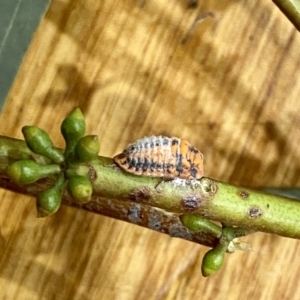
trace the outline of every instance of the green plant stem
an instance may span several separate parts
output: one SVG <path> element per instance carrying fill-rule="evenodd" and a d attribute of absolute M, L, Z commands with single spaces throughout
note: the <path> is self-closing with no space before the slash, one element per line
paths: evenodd
<path fill-rule="evenodd" d="M 298 0 L 273 0 L 273 1 L 278 7 L 293 24 L 299 32 L 300 30 L 300 1 Z"/>
<path fill-rule="evenodd" d="M 300 225 L 299 221 L 300 209 L 300 202 L 298 201 L 266 194 L 216 181 L 209 178 L 203 178 L 199 181 L 189 184 L 186 180 L 165 181 L 155 178 L 141 177 L 121 172 L 113 163 L 111 159 L 101 157 L 91 165 L 76 164 L 72 165 L 70 171 L 80 175 L 91 176 L 94 187 L 94 194 L 104 197 L 147 204 L 156 207 L 172 212 L 183 214 L 187 213 L 197 215 L 208 219 L 227 224 L 259 231 L 271 233 L 293 238 L 300 238 Z"/>
<path fill-rule="evenodd" d="M 125 173 L 116 166 L 110 158 L 101 157 L 90 163 L 74 163 L 69 165 L 68 176 L 80 175 L 87 176 L 93 184 L 93 196 L 90 202 L 81 207 L 85 209 L 95 211 L 105 203 L 112 208 L 116 203 L 129 209 L 133 204 L 133 211 L 137 209 L 136 215 L 141 216 L 141 211 L 136 208 L 143 207 L 148 214 L 153 209 L 157 212 L 161 211 L 166 214 L 173 214 L 177 219 L 180 214 L 192 214 L 233 226 L 259 231 L 271 233 L 293 238 L 300 238 L 300 224 L 299 220 L 300 210 L 300 202 L 281 197 L 269 195 L 216 181 L 208 178 L 203 178 L 199 181 L 190 181 L 180 180 L 166 181 L 156 178 L 137 176 Z M 20 192 L 34 195 L 47 187 L 52 183 L 50 178 L 28 186 L 20 187 L 13 185 L 6 174 L 7 163 L 19 159 L 27 158 L 30 154 L 25 144 L 18 140 L 0 137 L 0 183 L 4 187 Z M 78 206 L 70 201 L 65 195 L 65 202 L 71 205 Z"/>
<path fill-rule="evenodd" d="M 187 240 L 210 247 L 214 247 L 218 243 L 218 239 L 215 235 L 208 232 L 193 232 L 187 229 L 182 223 L 178 214 L 170 213 L 160 209 L 143 204 L 135 203 L 128 201 L 119 201 L 115 199 L 105 198 L 97 196 L 93 196 L 90 202 L 83 206 L 74 201 L 66 191 L 63 195 L 62 204 L 86 210 L 94 213 L 103 215 L 144 227 L 175 237 Z M 0 187 L 19 193 L 29 195 L 35 196 L 48 189 L 55 184 L 56 176 L 49 176 L 48 178 L 40 180 L 32 184 L 24 185 L 18 185 L 8 178 L 6 171 L 7 166 L 20 159 L 32 159 L 42 164 L 51 164 L 51 161 L 45 157 L 33 154 L 27 147 L 24 141 L 2 136 L 0 136 Z"/>

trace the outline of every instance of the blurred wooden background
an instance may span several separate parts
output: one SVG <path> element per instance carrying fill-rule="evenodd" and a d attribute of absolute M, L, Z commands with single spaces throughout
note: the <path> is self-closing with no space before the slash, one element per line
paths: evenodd
<path fill-rule="evenodd" d="M 64 147 L 59 127 L 62 120 L 73 107 L 79 106 L 87 117 L 88 132 L 100 135 L 102 156 L 112 156 L 137 138 L 154 134 L 186 138 L 205 154 L 205 175 L 216 179 L 253 188 L 264 186 L 291 187 L 299 186 L 300 156 L 299 146 L 300 138 L 300 35 L 271 1 L 245 0 L 204 0 L 194 6 L 190 0 L 125 0 L 107 1 L 85 0 L 52 0 L 48 10 L 41 22 L 9 94 L 0 118 L 0 134 L 21 138 L 21 126 L 34 124 L 48 130 L 57 146 Z M 7 191 L 1 190 L 0 205 L 0 299 L 7 299 L 181 299 L 299 299 L 300 288 L 298 284 L 300 241 L 258 233 L 243 239 L 251 244 L 253 251 L 228 255 L 223 270 L 209 278 L 202 278 L 200 271 L 201 259 L 207 248 L 132 225 L 65 206 L 55 215 L 46 219 L 36 219 L 34 199 Z M 213 13 L 201 23 L 194 23 L 207 13 Z"/>

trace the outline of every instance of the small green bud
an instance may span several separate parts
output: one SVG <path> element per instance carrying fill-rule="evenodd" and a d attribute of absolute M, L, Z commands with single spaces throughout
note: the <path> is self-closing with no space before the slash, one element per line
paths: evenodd
<path fill-rule="evenodd" d="M 228 244 L 226 245 L 218 244 L 215 248 L 211 249 L 204 255 L 201 268 L 202 274 L 205 277 L 215 274 L 218 270 L 220 270 L 223 265 L 225 258 L 225 254 Z"/>
<path fill-rule="evenodd" d="M 216 237 L 220 237 L 222 234 L 222 227 L 221 227 L 214 223 L 209 220 L 203 218 L 195 215 L 185 214 L 184 215 L 180 215 L 180 219 L 183 225 L 193 232 L 207 232 L 211 234 Z"/>
<path fill-rule="evenodd" d="M 39 194 L 37 197 L 36 206 L 37 204 L 37 217 L 39 218 L 49 216 L 57 212 L 61 205 L 62 192 L 64 184 L 64 178 L 61 174 L 55 183 L 52 187 Z"/>
<path fill-rule="evenodd" d="M 7 172 L 10 178 L 17 183 L 22 185 L 23 184 L 29 184 L 34 182 L 42 178 L 48 177 L 48 176 L 60 173 L 61 171 L 60 167 L 57 165 L 40 165 L 35 162 L 31 160 L 19 160 L 8 166 Z"/>
<path fill-rule="evenodd" d="M 75 176 L 70 178 L 67 184 L 67 189 L 69 193 L 76 202 L 80 204 L 84 204 L 90 201 L 92 195 L 93 189 L 92 185 L 90 181 L 87 177 L 83 176 Z"/>
<path fill-rule="evenodd" d="M 82 162 L 88 162 L 94 160 L 98 158 L 98 154 L 100 150 L 100 145 L 99 141 L 98 136 L 94 135 L 89 135 L 80 139 L 77 143 L 75 147 L 75 155 L 78 160 Z"/>
<path fill-rule="evenodd" d="M 29 149 L 33 152 L 37 154 L 42 155 L 48 158 L 54 162 L 58 164 L 60 164 L 64 161 L 64 157 L 62 153 L 57 149 L 54 146 L 48 134 L 43 130 L 35 126 L 24 126 L 22 129 L 23 134 L 27 145 Z"/>
<path fill-rule="evenodd" d="M 70 156 L 73 152 L 76 144 L 80 138 L 84 136 L 86 128 L 85 120 L 83 115 L 80 109 L 79 108 L 75 108 L 66 118 L 62 123 L 61 128 L 61 132 L 65 140 L 66 144 L 65 156 L 66 158 Z"/>

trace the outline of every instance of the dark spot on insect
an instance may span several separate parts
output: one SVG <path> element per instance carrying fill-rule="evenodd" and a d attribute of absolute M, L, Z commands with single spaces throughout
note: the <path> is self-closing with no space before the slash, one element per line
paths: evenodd
<path fill-rule="evenodd" d="M 149 200 L 150 196 L 151 196 L 150 191 L 151 190 L 147 187 L 140 187 L 142 188 L 133 189 L 129 194 L 129 199 L 133 201 L 142 202 Z"/>
<path fill-rule="evenodd" d="M 172 168 L 173 168 L 172 164 L 168 163 L 167 165 L 166 163 L 166 168 L 167 172 L 171 173 L 172 172 L 173 172 Z"/>
<path fill-rule="evenodd" d="M 153 143 L 155 142 L 151 142 L 150 145 L 151 148 L 153 148 L 155 144 Z"/>
<path fill-rule="evenodd" d="M 133 146 L 129 149 L 132 151 L 136 150 L 135 149 L 135 147 Z"/>
<path fill-rule="evenodd" d="M 249 196 L 249 192 L 248 192 L 244 190 L 240 190 L 239 189 L 238 194 L 242 199 L 247 199 Z"/>
<path fill-rule="evenodd" d="M 123 160 L 125 161 L 121 161 L 121 165 L 125 165 L 128 164 L 127 160 Z"/>
<path fill-rule="evenodd" d="M 129 166 L 129 168 L 135 168 L 137 164 L 137 160 L 134 158 L 130 161 Z"/>
<path fill-rule="evenodd" d="M 168 139 L 167 138 L 163 138 L 163 145 L 168 145 Z"/>
<path fill-rule="evenodd" d="M 190 145 L 188 148 L 189 151 L 191 152 L 198 153 L 198 151 L 194 146 Z"/>
<path fill-rule="evenodd" d="M 137 164 L 136 165 L 136 171 L 138 171 L 141 167 L 142 169 L 143 164 L 140 159 L 139 157 Z"/>
<path fill-rule="evenodd" d="M 178 140 L 177 139 L 173 139 L 172 142 L 172 146 L 177 145 L 178 145 Z"/>
<path fill-rule="evenodd" d="M 195 167 L 191 167 L 190 171 L 190 175 L 195 178 L 197 174 L 197 169 Z"/>
<path fill-rule="evenodd" d="M 191 212 L 198 209 L 201 203 L 201 197 L 200 199 L 199 195 L 195 195 L 191 194 L 192 195 L 188 195 L 182 199 L 182 205 L 184 210 L 187 211 Z"/>
<path fill-rule="evenodd" d="M 155 144 L 156 146 L 160 146 L 160 141 L 158 140 L 157 139 Z"/>
<path fill-rule="evenodd" d="M 260 208 L 258 207 L 254 207 L 250 208 L 248 212 L 248 216 L 251 218 L 257 218 L 262 216 L 262 212 Z"/>
<path fill-rule="evenodd" d="M 157 163 L 153 161 L 150 166 L 151 171 L 153 171 L 157 169 Z"/>
<path fill-rule="evenodd" d="M 148 148 L 149 144 L 149 142 L 145 142 L 145 146 L 144 144 L 145 148 Z"/>
<path fill-rule="evenodd" d="M 175 168 L 174 164 L 170 163 L 172 164 L 168 164 L 168 168 L 172 173 L 174 168 Z"/>
<path fill-rule="evenodd" d="M 147 171 L 149 168 L 151 164 L 151 163 L 146 157 L 143 165 L 143 171 Z"/>
<path fill-rule="evenodd" d="M 178 158 L 177 166 L 176 167 L 176 172 L 177 170 L 179 174 L 183 172 L 182 161 L 182 154 L 180 154 Z"/>
<path fill-rule="evenodd" d="M 181 171 L 178 171 L 177 176 L 178 177 L 180 177 L 183 172 L 183 168 Z"/>
<path fill-rule="evenodd" d="M 122 159 L 126 158 L 126 154 L 125 156 L 124 152 L 120 154 L 119 157 L 121 159 Z"/>
<path fill-rule="evenodd" d="M 129 149 L 126 149 L 120 154 L 121 158 L 127 158 L 127 156 L 131 153 Z"/>

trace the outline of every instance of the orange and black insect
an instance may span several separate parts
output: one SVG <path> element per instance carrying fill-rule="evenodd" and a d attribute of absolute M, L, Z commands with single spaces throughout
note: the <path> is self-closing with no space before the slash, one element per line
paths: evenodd
<path fill-rule="evenodd" d="M 203 175 L 203 156 L 201 152 L 193 146 L 186 140 L 174 137 L 154 136 L 142 138 L 131 144 L 121 153 L 117 155 L 113 158 L 115 163 L 124 170 L 135 175 L 140 175 L 156 177 L 162 177 L 170 179 L 176 178 L 176 177 L 184 179 L 200 179 Z"/>

